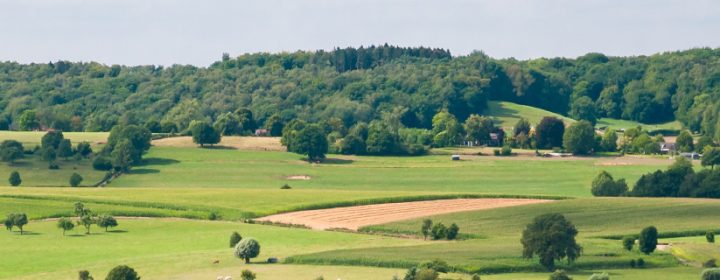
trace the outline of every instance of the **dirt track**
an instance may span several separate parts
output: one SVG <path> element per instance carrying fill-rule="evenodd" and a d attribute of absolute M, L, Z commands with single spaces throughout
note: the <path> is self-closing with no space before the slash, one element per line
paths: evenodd
<path fill-rule="evenodd" d="M 381 204 L 315 210 L 301 211 L 273 215 L 257 219 L 259 221 L 304 225 L 314 229 L 322 230 L 336 228 L 342 228 L 352 230 L 356 230 L 364 226 L 386 223 L 440 214 L 496 208 L 548 202 L 552 200 L 526 199 L 449 199 L 447 200 L 439 200 Z"/>

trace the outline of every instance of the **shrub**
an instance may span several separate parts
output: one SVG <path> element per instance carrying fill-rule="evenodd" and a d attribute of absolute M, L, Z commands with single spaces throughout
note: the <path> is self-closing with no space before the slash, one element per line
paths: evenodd
<path fill-rule="evenodd" d="M 702 266 L 705 268 L 713 268 L 717 267 L 716 260 L 717 259 L 711 259 L 703 263 Z"/>
<path fill-rule="evenodd" d="M 241 273 L 241 279 L 244 280 L 252 280 L 256 279 L 256 274 L 252 272 L 249 270 L 243 270 Z"/>
<path fill-rule="evenodd" d="M 715 239 L 715 235 L 713 231 L 708 231 L 705 236 L 708 243 L 714 243 Z"/>
<path fill-rule="evenodd" d="M 260 245 L 255 239 L 251 238 L 247 238 L 239 242 L 235 247 L 235 251 L 234 253 L 236 257 L 240 258 L 245 260 L 245 263 L 249 263 L 251 258 L 254 258 L 258 256 L 260 252 Z"/>
<path fill-rule="evenodd" d="M 511 147 L 506 145 L 507 146 L 503 146 L 501 150 L 501 155 L 505 156 L 509 156 L 512 155 L 512 149 Z"/>
<path fill-rule="evenodd" d="M 549 278 L 549 280 L 572 280 L 572 278 L 570 278 L 564 270 L 557 270 L 551 274 Z"/>
<path fill-rule="evenodd" d="M 441 223 L 437 223 L 432 227 L 431 234 L 433 240 L 445 239 L 447 235 L 447 229 L 445 225 Z"/>
<path fill-rule="evenodd" d="M 109 159 L 105 157 L 99 156 L 94 159 L 92 165 L 95 170 L 108 171 L 112 169 L 112 163 Z"/>
<path fill-rule="evenodd" d="M 708 268 L 710 269 L 706 269 L 702 272 L 701 277 L 702 280 L 720 280 L 720 268 Z"/>
<path fill-rule="evenodd" d="M 449 240 L 453 240 L 457 238 L 459 231 L 459 227 L 454 223 L 450 225 L 447 230 L 447 234 L 446 238 Z"/>
<path fill-rule="evenodd" d="M 230 246 L 231 248 L 236 246 L 238 242 L 239 243 L 242 239 L 242 237 L 238 232 L 234 232 L 231 234 L 230 241 Z"/>
<path fill-rule="evenodd" d="M 633 237 L 628 237 L 630 236 L 623 238 L 622 242 L 623 244 L 623 248 L 628 251 L 632 251 L 635 241 L 635 238 Z"/>
<path fill-rule="evenodd" d="M 82 270 L 78 272 L 78 280 L 94 280 L 94 278 L 90 275 L 89 271 L 85 270 Z"/>
<path fill-rule="evenodd" d="M 280 188 L 283 189 L 290 189 L 292 188 L 289 184 L 285 184 Z"/>
<path fill-rule="evenodd" d="M 602 273 L 596 273 L 592 274 L 588 280 L 609 280 L 610 278 L 608 273 L 604 272 Z"/>
<path fill-rule="evenodd" d="M 636 265 L 636 261 L 635 259 L 631 259 L 630 262 L 630 267 L 632 268 L 636 268 L 637 264 Z"/>
<path fill-rule="evenodd" d="M 451 270 L 450 269 L 449 265 L 445 261 L 437 259 L 434 260 L 429 262 L 424 262 L 419 265 L 418 264 L 418 268 L 425 269 L 430 269 L 438 272 L 447 273 Z"/>
<path fill-rule="evenodd" d="M 415 278 L 415 280 L 434 280 L 438 279 L 438 272 L 432 269 L 430 269 L 424 268 L 426 269 L 421 269 L 417 271 Z"/>
<path fill-rule="evenodd" d="M 501 151 L 497 149 L 493 150 L 494 157 L 495 156 L 499 156 L 501 155 Z"/>
<path fill-rule="evenodd" d="M 478 274 L 474 274 L 471 276 L 471 280 L 481 280 L 480 276 Z"/>
<path fill-rule="evenodd" d="M 48 168 L 52 170 L 56 170 L 59 169 L 59 165 L 58 164 L 54 162 L 50 162 L 48 166 Z"/>
<path fill-rule="evenodd" d="M 643 268 L 645 266 L 645 262 L 643 258 L 639 258 L 636 263 L 637 263 L 637 267 L 639 268 Z"/>
<path fill-rule="evenodd" d="M 69 181 L 71 187 L 75 187 L 79 186 L 82 181 L 83 181 L 83 177 L 77 173 L 73 173 L 70 178 Z"/>
<path fill-rule="evenodd" d="M 106 278 L 106 280 L 140 280 L 140 278 L 137 273 L 134 269 L 128 266 L 124 265 L 120 265 L 112 269 L 108 274 Z"/>
<path fill-rule="evenodd" d="M 12 171 L 8 180 L 11 186 L 19 186 L 21 183 L 22 181 L 19 172 L 15 171 Z"/>

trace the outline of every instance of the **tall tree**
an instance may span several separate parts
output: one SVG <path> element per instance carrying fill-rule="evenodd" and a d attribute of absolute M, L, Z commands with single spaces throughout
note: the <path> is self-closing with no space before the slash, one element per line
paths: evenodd
<path fill-rule="evenodd" d="M 549 270 L 554 269 L 556 260 L 560 260 L 567 258 L 570 263 L 581 256 L 582 248 L 576 243 L 575 238 L 578 232 L 574 225 L 561 214 L 544 214 L 534 218 L 533 222 L 529 224 L 523 232 L 521 242 L 523 246 L 523 256 L 526 258 L 531 258 L 535 255 L 540 256 L 540 264 Z"/>
<path fill-rule="evenodd" d="M 584 120 L 571 124 L 565 132 L 564 131 L 563 142 L 564 146 L 568 152 L 580 155 L 586 155 L 592 153 L 595 146 L 595 134 L 593 126 L 590 122 Z"/>
<path fill-rule="evenodd" d="M 213 145 L 219 143 L 221 139 L 220 133 L 214 128 L 207 123 L 203 122 L 199 122 L 197 123 L 193 123 L 191 128 L 192 138 L 194 143 L 198 144 L 202 147 L 207 144 Z"/>
<path fill-rule="evenodd" d="M 303 154 L 308 156 L 308 161 L 312 161 L 324 159 L 328 149 L 328 144 L 325 132 L 319 125 L 315 124 L 308 125 L 298 132 L 294 141 L 296 145 L 292 151 L 299 154 Z"/>
<path fill-rule="evenodd" d="M 564 132 L 565 130 L 565 126 L 562 120 L 554 117 L 544 117 L 538 125 L 535 132 L 536 144 L 538 148 L 547 149 L 549 148 L 560 147 L 562 146 Z"/>

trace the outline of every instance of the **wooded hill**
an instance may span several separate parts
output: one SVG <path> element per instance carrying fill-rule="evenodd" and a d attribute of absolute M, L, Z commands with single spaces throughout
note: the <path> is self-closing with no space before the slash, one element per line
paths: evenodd
<path fill-rule="evenodd" d="M 430 128 L 433 115 L 446 109 L 462 122 L 471 114 L 482 114 L 487 107 L 487 100 L 503 100 L 542 108 L 578 119 L 590 120 L 605 117 L 655 123 L 676 119 L 691 130 L 720 138 L 720 49 L 697 49 L 634 57 L 609 57 L 595 52 L 576 58 L 543 58 L 530 60 L 494 59 L 478 52 L 465 56 L 452 57 L 447 49 L 405 48 L 385 45 L 326 51 L 269 54 L 265 53 L 247 54 L 233 58 L 227 54 L 207 68 L 187 65 L 159 66 L 125 66 L 61 61 L 39 64 L 0 63 L 0 128 L 24 130 L 49 127 L 70 131 L 108 131 L 116 124 L 149 124 L 156 130 L 185 130 L 192 120 L 214 121 L 223 114 L 245 108 L 250 110 L 259 128 L 272 116 L 284 123 L 296 118 L 312 122 L 337 118 L 348 127 L 357 122 L 368 122 L 391 115 L 407 127 Z"/>

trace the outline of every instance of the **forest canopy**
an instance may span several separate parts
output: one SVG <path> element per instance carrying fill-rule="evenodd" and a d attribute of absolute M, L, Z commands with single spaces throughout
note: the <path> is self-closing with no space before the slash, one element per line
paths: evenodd
<path fill-rule="evenodd" d="M 591 122 L 602 117 L 632 120 L 647 123 L 658 123 L 676 119 L 692 131 L 720 138 L 720 49 L 697 49 L 631 57 L 611 57 L 594 52 L 577 58 L 541 58 L 529 60 L 494 59 L 480 52 L 454 57 L 447 50 L 421 47 L 409 48 L 384 45 L 310 52 L 244 54 L 233 58 L 227 54 L 207 68 L 187 65 L 157 66 L 139 66 L 103 65 L 98 63 L 58 61 L 41 64 L 0 63 L 0 129 L 30 130 L 52 128 L 68 131 L 108 131 L 115 125 L 142 124 L 155 130 L 187 130 L 190 121 L 228 122 L 228 114 L 242 108 L 249 109 L 253 123 L 245 127 L 270 127 L 269 123 L 289 123 L 293 118 L 309 122 L 332 119 L 340 120 L 346 128 L 360 122 L 368 123 L 382 119 L 394 119 L 406 128 L 431 128 L 433 115 L 446 110 L 463 123 L 472 114 L 482 115 L 489 100 L 509 101 L 541 108 Z M 230 121 L 243 122 L 241 116 Z"/>

